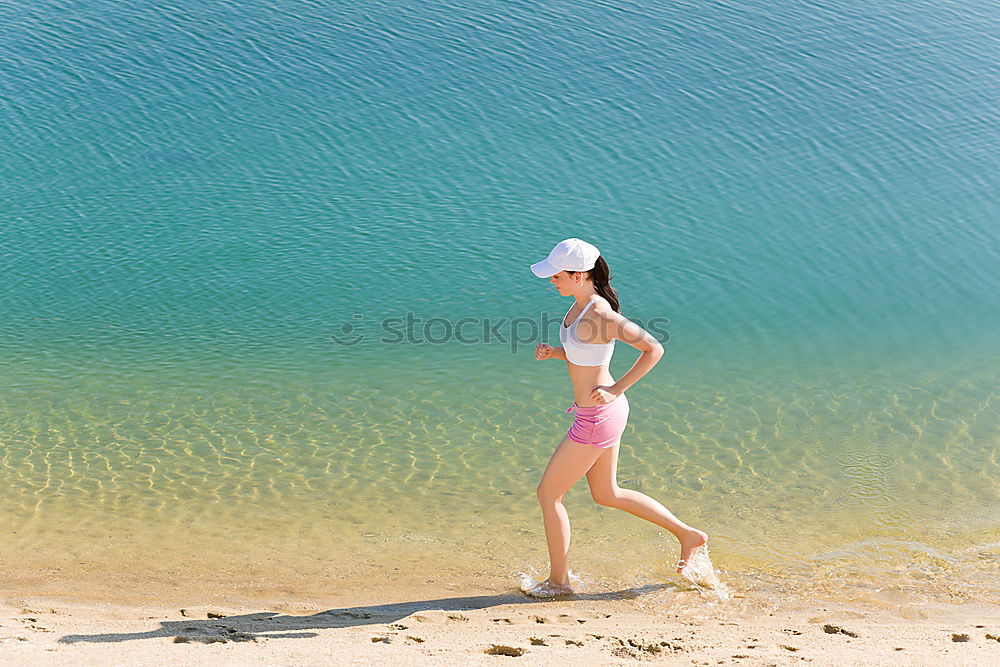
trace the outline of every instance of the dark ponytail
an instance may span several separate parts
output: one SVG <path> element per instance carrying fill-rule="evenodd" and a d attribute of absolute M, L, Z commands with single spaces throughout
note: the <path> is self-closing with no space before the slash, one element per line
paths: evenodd
<path fill-rule="evenodd" d="M 620 303 L 616 292 L 610 284 L 611 277 L 610 270 L 608 265 L 602 256 L 598 256 L 594 268 L 587 272 L 593 282 L 595 290 L 598 294 L 607 300 L 615 312 L 620 312 Z M 577 273 L 569 271 L 568 273 Z"/>

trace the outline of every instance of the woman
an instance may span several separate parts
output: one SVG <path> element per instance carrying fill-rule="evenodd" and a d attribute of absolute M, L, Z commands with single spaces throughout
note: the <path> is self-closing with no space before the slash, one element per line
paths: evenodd
<path fill-rule="evenodd" d="M 596 247 L 577 238 L 569 238 L 557 244 L 546 259 L 530 266 L 536 276 L 549 279 L 562 296 L 573 296 L 575 301 L 560 327 L 561 348 L 539 343 L 534 351 L 536 360 L 557 359 L 566 361 L 574 395 L 575 420 L 551 457 L 536 491 L 542 510 L 550 561 L 550 576 L 526 592 L 539 598 L 573 592 L 569 579 L 568 558 L 570 527 L 563 501 L 564 494 L 586 473 L 594 502 L 621 509 L 665 528 L 678 538 L 681 550 L 676 572 L 681 573 L 696 549 L 707 544 L 707 534 L 680 521 L 658 502 L 642 493 L 616 486 L 616 472 L 620 441 L 629 413 L 629 405 L 624 392 L 646 374 L 663 356 L 663 346 L 649 333 L 620 314 L 617 294 L 610 284 L 609 267 Z M 608 372 L 616 338 L 640 350 L 642 354 L 628 371 L 617 381 Z"/>

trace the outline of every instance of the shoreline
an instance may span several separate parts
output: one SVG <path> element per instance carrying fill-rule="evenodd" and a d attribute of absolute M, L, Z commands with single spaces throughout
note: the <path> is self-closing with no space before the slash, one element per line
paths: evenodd
<path fill-rule="evenodd" d="M 821 665 L 986 664 L 1000 654 L 1000 605 L 979 602 L 906 604 L 893 609 L 812 599 L 801 601 L 736 598 L 724 603 L 711 603 L 694 590 L 673 590 L 667 599 L 640 590 L 582 594 L 553 600 L 535 600 L 508 589 L 487 591 L 440 591 L 435 595 L 410 595 L 374 590 L 368 594 L 350 593 L 325 602 L 301 597 L 211 604 L 190 600 L 187 606 L 162 602 L 142 605 L 4 593 L 0 607 L 0 650 L 7 659 L 25 664 L 160 664 L 171 661 L 198 664 L 367 664 L 390 661 L 412 664 L 491 664 L 502 657 L 519 658 L 535 664 L 564 664 L 568 660 L 599 664 L 631 664 L 638 660 L 669 664 L 817 664 Z"/>

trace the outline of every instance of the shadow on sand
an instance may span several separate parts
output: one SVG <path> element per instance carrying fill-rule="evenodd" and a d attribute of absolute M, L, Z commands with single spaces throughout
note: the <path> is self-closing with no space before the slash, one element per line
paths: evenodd
<path fill-rule="evenodd" d="M 658 584 L 605 593 L 567 595 L 545 600 L 530 598 L 518 593 L 484 596 L 458 597 L 332 609 L 309 615 L 288 615 L 267 611 L 204 620 L 185 618 L 175 621 L 162 621 L 159 628 L 145 632 L 78 635 L 67 635 L 59 639 L 59 643 L 105 643 L 156 638 L 173 637 L 175 642 L 197 642 L 206 643 L 281 638 L 309 638 L 317 636 L 316 630 L 391 623 L 419 612 L 443 612 L 442 620 L 466 620 L 457 612 L 484 609 L 500 605 L 519 604 L 534 604 L 547 601 L 618 600 L 633 599 L 641 595 L 675 587 L 669 584 Z"/>

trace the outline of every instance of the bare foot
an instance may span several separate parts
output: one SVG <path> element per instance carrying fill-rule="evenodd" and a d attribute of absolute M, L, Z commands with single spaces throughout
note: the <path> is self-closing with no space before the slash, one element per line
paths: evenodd
<path fill-rule="evenodd" d="M 536 584 L 530 588 L 522 589 L 523 592 L 529 596 L 541 598 L 548 598 L 560 595 L 572 594 L 574 592 L 571 586 L 567 584 L 563 584 L 549 580 L 545 580 Z"/>
<path fill-rule="evenodd" d="M 693 529 L 680 539 L 681 549 L 680 558 L 677 564 L 677 573 L 680 574 L 690 561 L 691 557 L 696 550 L 706 544 L 709 536 L 703 531 L 697 529 Z"/>

